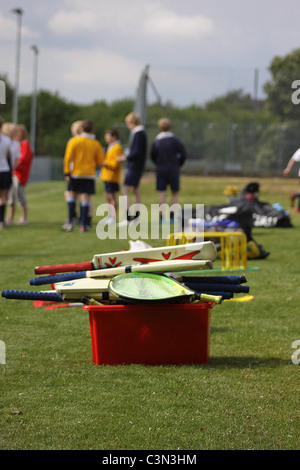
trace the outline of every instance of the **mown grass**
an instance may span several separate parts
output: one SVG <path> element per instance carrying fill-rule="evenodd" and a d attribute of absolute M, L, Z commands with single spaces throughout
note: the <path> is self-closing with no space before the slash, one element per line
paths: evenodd
<path fill-rule="evenodd" d="M 299 316 L 299 243 L 300 215 L 291 210 L 293 228 L 254 229 L 254 237 L 271 254 L 266 260 L 249 260 L 249 266 L 260 268 L 246 273 L 254 300 L 247 302 L 225 302 L 211 310 L 210 359 L 208 365 L 180 366 L 145 366 L 137 364 L 120 366 L 100 366 L 93 364 L 88 316 L 79 307 L 49 311 L 34 307 L 32 302 L 0 299 L 0 339 L 6 344 L 6 365 L 0 365 L 1 398 L 0 403 L 0 450 L 27 449 L 47 450 L 54 449 L 144 450 L 261 449 L 299 449 L 299 366 L 292 363 L 293 342 L 300 339 Z M 29 282 L 37 265 L 89 260 L 94 253 L 117 251 L 130 248 L 127 240 L 98 240 L 94 229 L 87 233 L 64 233 L 59 230 L 67 215 L 63 194 L 65 187 L 63 181 L 28 185 L 29 226 L 12 226 L 0 233 L 0 289 L 30 289 Z M 184 177 L 182 181 L 181 203 L 223 204 L 223 189 L 231 183 L 241 189 L 251 180 L 238 178 L 202 178 Z M 261 199 L 272 203 L 279 202 L 289 209 L 289 193 L 299 188 L 296 180 L 278 179 L 261 179 Z M 151 175 L 142 181 L 143 203 L 157 202 L 154 190 L 154 180 Z M 99 183 L 95 206 L 104 202 L 102 187 Z M 161 244 L 161 240 L 144 240 L 153 245 Z"/>

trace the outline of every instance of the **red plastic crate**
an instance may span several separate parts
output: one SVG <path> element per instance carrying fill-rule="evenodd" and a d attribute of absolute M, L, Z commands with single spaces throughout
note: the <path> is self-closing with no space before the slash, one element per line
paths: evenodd
<path fill-rule="evenodd" d="M 93 363 L 100 365 L 137 364 L 158 365 L 203 364 L 208 362 L 209 350 L 210 311 L 214 304 L 203 303 L 199 304 L 135 305 L 121 305 L 83 306 L 89 313 Z"/>

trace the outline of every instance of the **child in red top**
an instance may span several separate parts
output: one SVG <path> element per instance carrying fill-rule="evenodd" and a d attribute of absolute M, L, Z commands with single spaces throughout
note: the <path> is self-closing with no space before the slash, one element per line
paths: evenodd
<path fill-rule="evenodd" d="M 27 203 L 25 193 L 25 187 L 27 184 L 30 174 L 33 157 L 33 153 L 29 142 L 27 138 L 27 128 L 23 125 L 16 126 L 15 137 L 20 143 L 20 157 L 16 161 L 13 170 L 13 185 L 11 197 L 9 202 L 10 206 L 9 222 L 13 222 L 16 204 L 19 201 L 21 205 L 21 217 L 18 224 L 27 224 Z"/>

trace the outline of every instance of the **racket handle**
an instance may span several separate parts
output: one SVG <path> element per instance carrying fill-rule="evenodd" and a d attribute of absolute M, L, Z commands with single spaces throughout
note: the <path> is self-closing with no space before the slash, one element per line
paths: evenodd
<path fill-rule="evenodd" d="M 222 276 L 182 276 L 182 282 L 204 283 L 225 284 L 231 284 L 235 285 L 238 284 L 238 285 L 246 283 L 247 281 L 245 274 L 240 274 L 242 275 Z"/>
<path fill-rule="evenodd" d="M 223 299 L 222 296 L 218 296 L 206 294 L 198 294 L 197 297 L 198 300 L 205 302 L 211 302 L 217 304 L 221 304 Z"/>
<path fill-rule="evenodd" d="M 30 285 L 35 285 L 35 286 L 48 284 L 52 284 L 58 282 L 63 282 L 76 279 L 81 279 L 86 277 L 86 271 L 79 271 L 81 272 L 68 273 L 55 275 L 38 277 L 29 280 Z"/>
<path fill-rule="evenodd" d="M 249 286 L 244 286 L 232 284 L 221 284 L 205 283 L 201 283 L 185 282 L 185 286 L 191 289 L 196 291 L 200 290 L 211 291 L 220 291 L 238 293 L 249 293 L 250 289 Z"/>
<path fill-rule="evenodd" d="M 82 271 L 93 270 L 94 268 L 93 263 L 91 262 L 84 262 L 80 263 L 60 264 L 55 265 L 51 265 L 39 266 L 34 269 L 35 274 L 50 274 L 65 273 L 74 271 L 79 272 L 77 271 Z"/>
<path fill-rule="evenodd" d="M 58 293 L 54 292 L 42 292 L 26 291 L 8 290 L 4 290 L 6 291 L 2 291 L 2 297 L 9 299 L 14 299 L 35 300 L 51 301 L 55 301 L 59 302 L 63 300 L 62 296 Z"/>

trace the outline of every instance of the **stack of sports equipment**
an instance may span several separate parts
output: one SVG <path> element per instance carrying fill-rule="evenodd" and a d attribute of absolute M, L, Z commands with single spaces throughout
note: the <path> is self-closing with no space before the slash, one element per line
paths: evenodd
<path fill-rule="evenodd" d="M 81 305 L 84 311 L 88 311 L 89 317 L 93 362 L 98 365 L 139 364 L 157 365 L 204 364 L 209 360 L 210 310 L 217 304 L 229 300 L 236 294 L 249 292 L 245 276 L 210 276 L 205 274 L 212 269 L 217 255 L 214 243 L 210 241 L 134 251 L 125 251 L 94 256 L 92 261 L 76 264 L 35 267 L 35 274 L 46 274 L 30 279 L 30 284 L 34 286 L 49 285 L 53 288 L 48 291 L 22 291 L 8 290 L 2 292 L 2 296 L 8 299 L 25 299 L 50 303 L 46 308 Z"/>
<path fill-rule="evenodd" d="M 95 255 L 92 261 L 60 265 L 40 266 L 35 268 L 35 274 L 50 274 L 46 276 L 38 276 L 29 280 L 32 286 L 51 285 L 53 289 L 45 291 L 27 291 L 7 290 L 2 292 L 2 296 L 8 299 L 22 299 L 60 303 L 73 301 L 78 304 L 118 304 L 175 303 L 208 302 L 219 305 L 223 300 L 232 299 L 235 294 L 249 292 L 249 286 L 242 286 L 246 281 L 245 276 L 205 276 L 203 271 L 211 270 L 217 255 L 214 243 L 208 242 L 190 243 L 183 245 L 152 248 L 136 251 L 125 251 Z"/>

